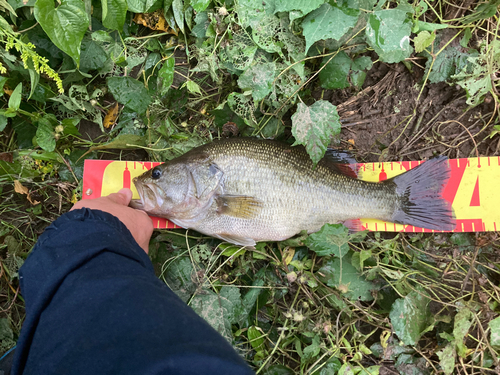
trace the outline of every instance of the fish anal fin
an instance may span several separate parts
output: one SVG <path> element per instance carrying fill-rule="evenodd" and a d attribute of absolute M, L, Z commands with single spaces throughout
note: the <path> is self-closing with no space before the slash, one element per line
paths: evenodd
<path fill-rule="evenodd" d="M 216 198 L 217 208 L 217 213 L 222 215 L 226 215 L 237 218 L 247 219 L 251 219 L 257 216 L 260 212 L 263 206 L 263 202 L 256 198 L 255 197 L 238 195 L 221 195 Z"/>
<path fill-rule="evenodd" d="M 341 223 L 351 231 L 357 232 L 365 229 L 362 225 L 362 223 L 360 219 L 351 219 L 343 222 Z"/>
<path fill-rule="evenodd" d="M 326 152 L 323 160 L 329 168 L 336 172 L 349 177 L 354 178 L 361 178 L 361 173 L 360 168 L 355 158 L 350 152 L 346 151 L 341 151 L 328 148 Z"/>
<path fill-rule="evenodd" d="M 247 238 L 233 234 L 227 233 L 217 233 L 219 234 L 215 234 L 215 236 L 223 240 L 240 246 L 244 246 L 248 248 L 255 248 L 256 243 L 254 239 L 250 238 Z"/>

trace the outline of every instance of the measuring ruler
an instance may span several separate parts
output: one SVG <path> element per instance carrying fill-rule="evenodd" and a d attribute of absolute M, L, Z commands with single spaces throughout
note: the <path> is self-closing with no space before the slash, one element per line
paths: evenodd
<path fill-rule="evenodd" d="M 466 232 L 497 231 L 497 223 L 500 231 L 500 157 L 489 157 L 454 159 L 449 160 L 451 176 L 443 192 L 443 198 L 451 202 L 455 213 L 457 224 L 453 232 Z M 85 160 L 83 180 L 83 199 L 91 199 L 105 196 L 118 191 L 122 188 L 130 188 L 133 192 L 133 198 L 138 200 L 139 196 L 131 179 L 162 163 L 125 161 L 91 160 Z M 361 179 L 376 182 L 391 178 L 419 165 L 420 161 L 402 162 L 362 163 L 355 165 L 361 173 Z M 435 231 L 407 225 L 396 224 L 372 219 L 361 219 L 361 223 L 364 229 L 375 231 L 400 232 L 435 232 Z M 155 229 L 180 228 L 164 218 L 152 217 Z"/>

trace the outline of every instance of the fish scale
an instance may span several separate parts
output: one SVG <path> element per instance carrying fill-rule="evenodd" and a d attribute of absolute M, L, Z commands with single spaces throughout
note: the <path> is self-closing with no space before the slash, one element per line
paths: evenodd
<path fill-rule="evenodd" d="M 435 172 L 414 170 L 390 180 L 379 183 L 368 182 L 352 178 L 340 173 L 328 159 L 323 159 L 315 167 L 303 147 L 292 147 L 275 141 L 246 138 L 234 138 L 212 142 L 192 150 L 180 157 L 156 167 L 161 175 L 158 180 L 153 178 L 151 170 L 134 180 L 141 197 L 141 204 L 152 208 L 147 212 L 167 218 L 179 225 L 244 246 L 254 246 L 255 242 L 283 240 L 305 230 L 310 233 L 318 230 L 326 223 L 335 223 L 362 218 L 371 218 L 413 224 L 428 223 L 430 215 L 438 224 L 432 224 L 435 230 L 441 221 L 441 227 L 448 229 L 453 225 L 453 216 L 448 203 L 439 194 L 448 179 L 445 158 L 429 163 L 425 168 Z M 185 199 L 177 201 L 176 206 L 169 202 L 168 191 L 178 196 L 181 188 L 185 188 Z M 247 212 L 238 215 L 239 203 L 253 213 L 250 218 Z M 227 197 L 227 206 L 222 206 L 218 197 Z M 410 199 L 412 194 L 422 196 L 415 202 Z M 425 205 L 431 209 L 425 218 Z M 154 199 L 161 203 L 155 206 Z M 230 214 L 224 214 L 226 207 Z M 184 185 L 179 181 L 187 181 Z M 406 174 L 413 173 L 413 177 Z"/>

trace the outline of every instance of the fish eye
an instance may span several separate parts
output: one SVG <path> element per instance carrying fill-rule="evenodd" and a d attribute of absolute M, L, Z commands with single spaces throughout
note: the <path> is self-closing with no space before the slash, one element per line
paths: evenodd
<path fill-rule="evenodd" d="M 152 177 L 153 179 L 157 179 L 161 177 L 162 173 L 161 169 L 160 169 L 157 167 L 155 167 L 152 171 Z"/>

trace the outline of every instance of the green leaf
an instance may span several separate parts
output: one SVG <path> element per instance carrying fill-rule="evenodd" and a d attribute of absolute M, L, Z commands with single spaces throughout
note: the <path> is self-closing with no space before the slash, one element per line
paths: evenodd
<path fill-rule="evenodd" d="M 284 365 L 279 364 L 275 364 L 268 367 L 262 374 L 263 375 L 293 375 L 296 373 Z M 327 375 L 325 374 L 320 374 L 323 375 Z"/>
<path fill-rule="evenodd" d="M 6 117 L 2 115 L 0 115 L 0 132 L 2 132 L 4 130 L 8 123 L 8 121 L 7 117 Z"/>
<path fill-rule="evenodd" d="M 148 107 L 151 102 L 151 98 L 143 83 L 132 78 L 128 77 L 111 77 L 107 79 L 108 87 L 116 100 L 139 114 L 145 113 Z"/>
<path fill-rule="evenodd" d="M 3 89 L 5 85 L 6 82 L 8 81 L 9 77 L 0 76 L 0 96 L 4 94 Z"/>
<path fill-rule="evenodd" d="M 80 71 L 87 72 L 91 70 L 97 70 L 102 68 L 108 59 L 106 52 L 100 44 L 93 40 L 85 38 L 82 42 L 81 46 L 80 63 Z"/>
<path fill-rule="evenodd" d="M 378 54 L 381 61 L 389 63 L 396 63 L 401 61 L 410 56 L 413 50 L 410 44 L 410 37 L 411 27 L 406 10 L 394 9 L 376 10 L 371 14 L 365 31 L 368 43 L 375 51 Z"/>
<path fill-rule="evenodd" d="M 195 82 L 191 80 L 187 80 L 184 85 L 186 86 L 189 92 L 193 93 L 202 94 L 201 91 L 200 86 Z"/>
<path fill-rule="evenodd" d="M 123 149 L 138 148 L 138 146 L 146 146 L 146 143 L 143 137 L 138 135 L 132 134 L 120 134 L 109 142 L 103 145 L 94 146 L 89 149 L 92 151 L 96 150 L 111 149 Z"/>
<path fill-rule="evenodd" d="M 463 68 L 459 73 L 450 77 L 460 86 L 466 91 L 468 98 L 466 102 L 470 105 L 479 105 L 483 100 L 485 95 L 492 90 L 492 83 L 488 68 L 487 57 L 483 55 L 476 57 L 468 57 L 467 61 L 468 61 L 470 65 Z M 470 72 L 470 66 L 472 66 L 472 72 Z M 498 53 L 495 57 L 500 57 Z M 498 45 L 500 50 L 500 42 Z"/>
<path fill-rule="evenodd" d="M 305 146 L 308 153 L 314 163 L 317 164 L 325 154 L 327 147 L 330 142 L 332 137 L 339 134 L 341 127 L 336 107 L 327 101 L 319 100 L 309 107 L 302 103 L 298 104 L 296 113 L 292 117 L 292 133 L 296 140 L 294 145 L 301 144 Z"/>
<path fill-rule="evenodd" d="M 77 0 L 62 0 L 61 5 L 55 8 L 54 4 L 54 0 L 37 0 L 35 4 L 34 11 L 35 17 L 51 40 L 57 47 L 74 59 L 77 65 L 79 65 L 80 57 L 80 45 L 84 35 L 89 25 L 89 19 L 85 10 L 84 2 Z"/>
<path fill-rule="evenodd" d="M 30 86 L 31 88 L 30 93 L 27 99 L 28 100 L 31 98 L 39 82 L 40 77 L 40 73 L 36 71 L 32 68 L 28 69 L 30 77 Z M 32 63 L 29 64 L 32 65 Z"/>
<path fill-rule="evenodd" d="M 348 299 L 355 301 L 359 300 L 364 301 L 374 300 L 370 290 L 375 290 L 377 289 L 375 285 L 368 281 L 355 269 L 349 261 L 348 256 L 345 257 L 329 259 L 317 272 L 321 281 L 326 282 L 327 285 L 336 288 L 344 294 Z"/>
<path fill-rule="evenodd" d="M 415 345 L 420 338 L 428 324 L 431 316 L 429 308 L 429 299 L 423 295 L 423 292 L 412 291 L 403 299 L 397 299 L 393 305 L 390 314 L 390 318 L 394 331 L 405 345 Z"/>
<path fill-rule="evenodd" d="M 184 24 L 184 5 L 182 0 L 173 0 L 172 4 L 172 8 L 175 20 L 177 25 L 182 32 L 183 33 L 185 33 Z"/>
<path fill-rule="evenodd" d="M 490 344 L 493 346 L 500 347 L 500 317 L 497 317 L 489 322 L 488 325 L 490 329 Z"/>
<path fill-rule="evenodd" d="M 418 33 L 421 31 L 426 31 L 431 32 L 442 29 L 448 28 L 448 24 L 438 24 L 430 23 L 422 21 L 417 21 L 415 24 L 414 28 L 412 30 L 413 33 Z"/>
<path fill-rule="evenodd" d="M 288 12 L 293 10 L 300 11 L 302 16 L 303 16 L 318 8 L 321 5 L 327 1 L 325 0 L 276 0 L 275 7 L 275 13 L 282 12 Z"/>
<path fill-rule="evenodd" d="M 208 6 L 209 5 L 211 0 L 191 0 L 190 4 L 196 12 L 201 12 L 205 11 Z"/>
<path fill-rule="evenodd" d="M 43 150 L 51 152 L 55 150 L 56 143 L 54 127 L 51 123 L 47 118 L 44 117 L 39 119 L 38 124 L 36 132 L 36 140 L 38 144 Z"/>
<path fill-rule="evenodd" d="M 134 13 L 145 13 L 152 12 L 162 7 L 164 1 L 160 0 L 127 0 L 128 10 Z"/>
<path fill-rule="evenodd" d="M 160 94 L 161 96 L 165 95 L 168 91 L 173 82 L 174 77 L 175 63 L 175 57 L 171 55 L 163 64 L 163 65 L 159 71 L 158 74 L 159 81 L 161 82 L 160 87 Z"/>
<path fill-rule="evenodd" d="M 428 57 L 425 74 L 427 74 L 430 68 L 432 64 L 432 69 L 429 74 L 428 79 L 430 83 L 435 83 L 449 81 L 453 75 L 457 74 L 468 65 L 468 59 L 471 55 L 471 53 L 465 53 L 455 46 L 449 46 L 436 56 L 434 63 L 433 65 L 432 62 L 432 57 L 424 52 Z M 477 56 L 477 52 L 472 54 L 472 56 Z M 438 42 L 437 40 L 434 43 L 435 47 Z"/>
<path fill-rule="evenodd" d="M 14 90 L 11 95 L 8 102 L 8 107 L 16 111 L 19 109 L 22 97 L 22 83 L 19 83 Z"/>
<path fill-rule="evenodd" d="M 257 351 L 262 349 L 261 346 L 263 346 L 264 342 L 265 339 L 263 334 L 257 327 L 253 326 L 252 326 L 248 328 L 247 332 L 247 336 L 251 345 L 253 349 Z"/>
<path fill-rule="evenodd" d="M 326 3 L 319 8 L 308 14 L 306 18 L 302 21 L 303 34 L 306 40 L 306 53 L 316 41 L 330 38 L 338 40 L 351 28 L 355 26 L 357 22 L 359 14 L 358 10 L 337 7 Z"/>
<path fill-rule="evenodd" d="M 276 74 L 276 66 L 274 62 L 269 63 L 265 63 L 253 65 L 240 76 L 238 80 L 238 86 L 244 91 L 251 90 L 253 99 L 257 102 L 265 98 L 272 90 L 272 84 Z"/>
<path fill-rule="evenodd" d="M 246 0 L 238 0 L 236 3 L 235 9 L 238 16 L 238 23 L 245 28 L 249 26 L 253 28 L 259 25 L 263 18 L 270 15 L 274 14 L 275 8 L 275 1 L 273 0 L 266 1 Z"/>
<path fill-rule="evenodd" d="M 103 26 L 111 30 L 122 30 L 125 22 L 126 14 L 128 7 L 126 0 L 101 0 L 102 8 L 102 20 Z"/>
<path fill-rule="evenodd" d="M 419 53 L 432 44 L 434 40 L 436 35 L 433 33 L 432 34 L 427 31 L 421 31 L 414 40 L 415 50 L 416 53 Z"/>
<path fill-rule="evenodd" d="M 349 251 L 349 247 L 348 243 L 349 239 L 348 228 L 341 224 L 326 224 L 317 232 L 312 234 L 306 239 L 305 243 L 309 248 L 320 256 L 325 256 L 334 255 L 341 258 Z"/>
<path fill-rule="evenodd" d="M 330 57 L 323 58 L 322 64 L 326 64 L 319 74 L 320 83 L 322 88 L 329 89 L 342 89 L 350 86 L 348 79 L 349 74 L 351 67 L 352 61 L 349 57 L 345 52 L 341 51 L 328 63 L 327 63 Z"/>
<path fill-rule="evenodd" d="M 440 360 L 440 365 L 445 375 L 450 375 L 453 373 L 455 365 L 455 359 L 456 355 L 455 346 L 453 343 L 449 343 L 444 349 L 436 353 L 438 356 Z"/>

